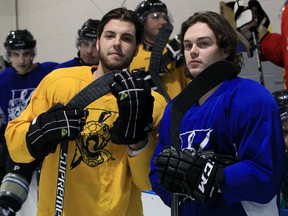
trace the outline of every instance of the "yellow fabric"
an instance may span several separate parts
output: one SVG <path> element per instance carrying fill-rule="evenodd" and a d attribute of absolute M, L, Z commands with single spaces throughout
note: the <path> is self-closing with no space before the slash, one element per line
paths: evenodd
<path fill-rule="evenodd" d="M 95 101 L 87 107 L 89 114 L 86 125 L 81 137 L 75 141 L 70 141 L 68 145 L 68 157 L 65 187 L 64 212 L 63 216 L 109 216 L 134 216 L 143 215 L 141 199 L 141 190 L 147 190 L 151 189 L 148 173 L 150 168 L 150 162 L 157 140 L 157 131 L 166 103 L 165 99 L 161 95 L 156 92 L 152 92 L 155 99 L 154 106 L 152 130 L 150 134 L 152 138 L 146 149 L 138 155 L 132 158 L 128 156 L 126 146 L 113 144 L 110 140 L 111 135 L 109 131 L 118 115 L 118 109 L 115 97 L 110 93 Z M 37 116 L 46 111 L 57 102 L 65 104 L 78 92 L 94 80 L 91 71 L 91 67 L 82 66 L 82 67 L 65 68 L 56 70 L 44 78 L 35 91 L 27 108 L 18 118 L 10 122 L 7 128 L 6 133 L 7 144 L 13 161 L 26 163 L 33 160 L 27 149 L 25 142 L 25 136 L 31 121 Z M 40 179 L 38 216 L 54 216 L 55 206 L 56 188 L 58 172 L 59 152 L 60 146 L 58 146 L 56 152 L 48 155 L 43 162 Z"/>
<path fill-rule="evenodd" d="M 227 6 L 226 2 L 222 1 L 220 1 L 219 4 L 219 14 L 221 14 L 229 23 L 233 28 L 234 29 L 236 29 L 236 23 L 234 15 L 234 9 L 230 7 Z"/>
<path fill-rule="evenodd" d="M 171 99 L 178 95 L 187 84 L 187 83 L 191 80 L 187 78 L 186 79 L 184 71 L 184 67 L 180 67 L 176 68 L 175 63 L 175 61 L 174 61 L 168 65 L 167 68 L 168 73 L 161 75 L 161 80 L 164 87 Z M 139 49 L 137 56 L 135 56 L 130 66 L 130 70 L 135 69 L 143 69 L 148 72 L 149 68 L 151 53 L 151 51 L 148 51 L 144 49 L 143 44 L 140 44 Z M 167 52 L 166 48 L 163 53 Z"/>

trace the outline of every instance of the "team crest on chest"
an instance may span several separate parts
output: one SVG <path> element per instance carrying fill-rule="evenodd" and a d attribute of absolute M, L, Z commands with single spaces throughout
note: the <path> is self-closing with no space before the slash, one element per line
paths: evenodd
<path fill-rule="evenodd" d="M 81 137 L 76 140 L 76 147 L 77 145 L 71 165 L 72 169 L 76 167 L 81 162 L 83 162 L 90 167 L 95 167 L 101 164 L 110 160 L 115 160 L 112 155 L 111 152 L 106 149 L 105 148 L 110 140 L 111 138 L 110 130 L 109 126 L 105 121 L 111 117 L 112 113 L 109 111 L 102 111 L 98 120 L 91 120 L 87 122 L 84 128 L 84 133 L 81 134 Z M 89 111 L 89 116 L 91 112 L 95 112 L 95 110 Z"/>
<path fill-rule="evenodd" d="M 9 99 L 8 110 L 8 121 L 12 120 L 18 117 L 24 110 L 27 106 L 31 98 L 33 91 L 34 93 L 35 88 L 30 88 L 26 89 L 20 89 L 12 90 L 12 96 L 10 100 Z"/>
<path fill-rule="evenodd" d="M 198 149 L 198 148 L 203 149 L 209 144 L 211 134 L 213 130 L 214 129 L 209 128 L 207 129 L 197 129 L 185 132 L 180 134 L 181 144 L 181 148 L 187 148 L 189 149 L 193 147 L 193 148 Z"/>

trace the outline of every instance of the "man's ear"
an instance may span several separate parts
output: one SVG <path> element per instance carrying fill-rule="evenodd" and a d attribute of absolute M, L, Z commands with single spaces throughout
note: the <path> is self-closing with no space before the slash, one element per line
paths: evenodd
<path fill-rule="evenodd" d="M 99 41 L 98 36 L 96 42 L 96 48 L 98 52 L 99 50 Z"/>
<path fill-rule="evenodd" d="M 227 50 L 223 49 L 222 50 L 222 58 L 225 59 L 230 55 L 230 54 Z"/>

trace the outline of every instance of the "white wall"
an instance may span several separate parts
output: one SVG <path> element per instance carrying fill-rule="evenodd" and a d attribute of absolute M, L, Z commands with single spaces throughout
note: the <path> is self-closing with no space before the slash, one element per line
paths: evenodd
<path fill-rule="evenodd" d="M 16 27 L 15 7 L 14 1 L 12 0 L 0 0 L 0 55 L 3 55 L 4 53 L 4 48 L 3 44 L 5 40 L 6 36 L 11 29 L 15 29 Z"/>
<path fill-rule="evenodd" d="M 139 1 L 133 0 L 48 0 L 0 0 L 0 52 L 3 53 L 3 43 L 8 32 L 12 29 L 16 29 L 15 8 L 15 2 L 18 1 L 18 11 L 19 16 L 18 29 L 28 28 L 37 40 L 37 48 L 38 52 L 36 60 L 40 62 L 50 60 L 61 62 L 69 59 L 76 55 L 75 40 L 77 31 L 88 18 L 101 19 L 103 14 L 116 7 L 124 6 L 130 9 L 134 10 Z M 163 0 L 167 5 L 172 15 L 174 22 L 174 34 L 179 31 L 182 22 L 196 11 L 201 10 L 209 10 L 218 11 L 218 1 L 212 0 L 181 0 L 177 1 L 173 0 Z M 280 32 L 280 21 L 277 16 L 280 8 L 284 0 L 259 0 L 270 17 L 274 32 Z"/>
<path fill-rule="evenodd" d="M 114 8 L 123 6 L 133 10 L 141 0 L 60 0 L 0 0 L 0 55 L 4 54 L 3 42 L 4 42 L 7 34 L 11 29 L 15 30 L 17 26 L 15 21 L 18 20 L 18 29 L 28 29 L 34 36 L 37 41 L 37 55 L 35 61 L 41 62 L 46 61 L 51 61 L 62 62 L 70 59 L 76 56 L 77 51 L 75 46 L 75 42 L 77 31 L 86 20 L 90 18 L 95 19 L 100 19 L 105 13 Z M 219 0 L 163 0 L 167 5 L 174 21 L 174 30 L 172 36 L 179 32 L 181 23 L 196 11 L 207 10 L 218 11 Z M 267 87 L 271 91 L 283 88 L 282 69 L 276 67 L 270 63 L 265 63 L 264 71 Z M 274 32 L 280 32 L 280 20 L 278 16 L 279 11 L 285 0 L 259 0 L 264 9 L 267 13 L 270 19 Z M 253 59 L 248 59 L 246 67 L 244 69 L 243 76 L 259 81 L 258 71 L 255 58 Z M 17 5 L 18 13 L 16 12 L 15 5 Z M 249 0 L 244 0 L 246 4 Z M 16 14 L 18 15 L 18 19 L 16 19 Z M 222 0 L 226 2 L 229 0 Z"/>

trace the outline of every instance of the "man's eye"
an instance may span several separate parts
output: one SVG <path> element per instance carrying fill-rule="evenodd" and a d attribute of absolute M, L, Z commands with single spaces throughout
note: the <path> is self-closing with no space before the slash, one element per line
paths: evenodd
<path fill-rule="evenodd" d="M 184 49 L 186 50 L 190 50 L 192 48 L 192 44 L 184 44 Z"/>
<path fill-rule="evenodd" d="M 130 42 L 132 41 L 132 38 L 130 37 L 123 37 L 123 41 Z"/>
<path fill-rule="evenodd" d="M 107 34 L 106 33 L 105 38 L 109 39 L 113 38 L 113 35 L 111 34 Z"/>
<path fill-rule="evenodd" d="M 203 47 L 207 46 L 207 43 L 205 42 L 200 42 L 199 45 L 199 47 Z"/>
<path fill-rule="evenodd" d="M 89 43 L 85 42 L 82 42 L 81 45 L 85 47 L 89 46 Z"/>
<path fill-rule="evenodd" d="M 152 15 L 152 19 L 158 20 L 157 19 L 163 18 L 163 19 L 168 21 L 168 17 L 164 12 L 163 14 L 157 13 L 153 13 Z"/>

